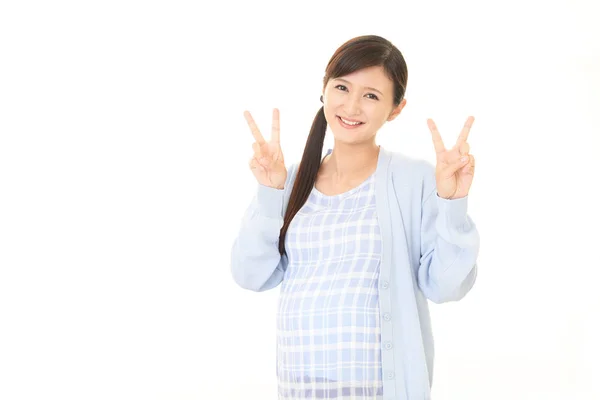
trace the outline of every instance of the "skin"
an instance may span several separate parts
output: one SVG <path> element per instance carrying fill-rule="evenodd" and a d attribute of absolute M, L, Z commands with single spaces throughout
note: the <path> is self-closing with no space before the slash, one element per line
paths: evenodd
<path fill-rule="evenodd" d="M 316 188 L 325 194 L 332 195 L 344 192 L 358 185 L 375 171 L 380 147 L 376 143 L 376 134 L 383 124 L 390 122 L 398 116 L 406 104 L 405 98 L 397 107 L 393 103 L 393 83 L 385 74 L 383 67 L 378 66 L 363 69 L 342 77 L 330 79 L 323 89 L 324 114 L 334 138 L 334 145 L 332 153 L 324 159 L 315 184 Z M 348 130 L 341 125 L 338 117 L 363 122 L 358 128 Z"/>
<path fill-rule="evenodd" d="M 280 133 L 279 110 L 274 108 L 272 120 L 272 131 L 270 140 L 266 142 L 249 111 L 245 111 L 244 116 L 256 141 L 252 145 L 254 153 L 249 162 L 250 169 L 259 183 L 266 186 L 278 189 L 283 189 L 287 176 L 287 172 L 283 155 L 280 144 Z"/>
<path fill-rule="evenodd" d="M 406 104 L 406 98 L 397 106 L 393 104 L 393 82 L 386 76 L 382 67 L 378 66 L 363 69 L 343 77 L 329 80 L 323 90 L 324 114 L 334 137 L 334 147 L 332 153 L 323 160 L 315 186 L 325 194 L 336 194 L 350 189 L 366 179 L 376 169 L 379 147 L 375 141 L 377 132 L 385 123 L 393 120 L 399 115 Z M 437 191 L 440 197 L 451 200 L 467 196 L 473 180 L 475 160 L 469 152 L 470 147 L 467 141 L 474 118 L 469 116 L 454 146 L 447 150 L 432 118 L 427 120 L 436 154 L 436 167 L 435 171 Z M 287 174 L 283 155 L 280 144 L 279 110 L 274 108 L 270 141 L 265 140 L 250 113 L 245 110 L 244 115 L 255 140 L 253 147 L 254 153 L 249 162 L 250 168 L 258 182 L 263 185 L 279 189 L 283 189 Z M 349 130 L 341 126 L 338 116 L 347 119 L 363 122 L 358 128 Z"/>

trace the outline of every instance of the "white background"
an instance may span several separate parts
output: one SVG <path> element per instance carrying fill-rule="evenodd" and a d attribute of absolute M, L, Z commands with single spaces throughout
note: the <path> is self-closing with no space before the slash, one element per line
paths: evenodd
<path fill-rule="evenodd" d="M 437 349 L 433 399 L 600 399 L 599 293 L 598 168 L 600 89 L 600 33 L 594 1 L 361 1 L 269 2 L 123 1 L 3 1 L 0 6 L 0 399 L 275 399 L 275 315 L 278 290 L 257 294 L 236 287 L 229 272 L 229 250 L 256 184 L 247 166 L 253 140 L 242 114 L 248 108 L 268 138 L 272 107 L 281 108 L 282 145 L 288 164 L 299 160 L 313 118 L 320 105 L 319 98 L 325 65 L 337 47 L 354 36 L 376 33 L 394 42 L 408 63 L 407 105 L 398 119 L 381 129 L 378 142 L 389 149 L 434 161 L 434 154 L 426 119 L 434 118 L 446 143 L 452 145 L 468 115 L 476 116 L 469 140 L 477 166 L 468 209 L 482 236 L 478 282 L 463 302 L 431 306 Z"/>

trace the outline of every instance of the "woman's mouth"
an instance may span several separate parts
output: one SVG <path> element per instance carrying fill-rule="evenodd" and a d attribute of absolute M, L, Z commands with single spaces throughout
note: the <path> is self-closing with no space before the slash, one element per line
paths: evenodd
<path fill-rule="evenodd" d="M 347 129 L 354 129 L 358 127 L 363 124 L 365 123 L 357 121 L 352 121 L 344 119 L 338 116 L 336 116 L 336 118 L 339 122 L 341 126 Z"/>

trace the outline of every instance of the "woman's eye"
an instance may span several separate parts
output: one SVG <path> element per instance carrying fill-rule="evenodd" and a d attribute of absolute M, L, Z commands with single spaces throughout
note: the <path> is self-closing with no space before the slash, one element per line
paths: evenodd
<path fill-rule="evenodd" d="M 347 90 L 347 87 L 343 85 L 338 85 L 334 87 L 336 88 L 345 91 Z M 375 100 L 379 100 L 377 96 L 374 94 L 370 93 L 366 95 L 372 97 L 368 97 Z"/>

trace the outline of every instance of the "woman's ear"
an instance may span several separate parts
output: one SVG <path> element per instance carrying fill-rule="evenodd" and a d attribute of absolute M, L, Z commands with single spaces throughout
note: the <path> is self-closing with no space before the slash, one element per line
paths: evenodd
<path fill-rule="evenodd" d="M 388 122 L 393 120 L 399 115 L 406 104 L 406 99 L 403 99 L 398 106 L 393 109 L 389 116 L 387 120 Z"/>

